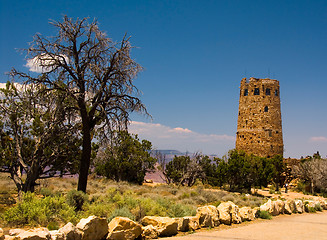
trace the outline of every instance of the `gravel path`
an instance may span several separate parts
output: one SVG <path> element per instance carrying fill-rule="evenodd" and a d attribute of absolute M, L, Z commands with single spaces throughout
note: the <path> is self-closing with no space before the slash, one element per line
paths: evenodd
<path fill-rule="evenodd" d="M 267 240 L 317 240 L 327 240 L 327 211 L 320 212 L 309 214 L 310 213 L 286 215 L 280 215 L 275 217 L 271 220 L 262 220 L 264 221 L 257 220 L 252 223 L 248 224 L 247 223 L 232 227 L 224 228 L 219 230 L 220 226 L 215 230 L 203 231 L 179 237 L 180 236 L 169 238 L 163 238 L 161 239 L 180 240 Z"/>

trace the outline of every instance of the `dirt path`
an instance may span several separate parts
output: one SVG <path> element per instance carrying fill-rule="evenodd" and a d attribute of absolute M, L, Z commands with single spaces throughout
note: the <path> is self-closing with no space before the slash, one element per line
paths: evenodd
<path fill-rule="evenodd" d="M 273 240 L 322 240 L 327 240 L 327 211 L 312 214 L 306 213 L 302 214 L 284 215 L 274 216 L 272 220 L 257 220 L 249 224 L 243 224 L 236 226 L 221 229 L 213 230 L 202 231 L 197 233 L 191 234 L 185 236 L 169 238 L 163 238 L 161 239 L 180 240 L 213 240 L 217 239 L 230 240 L 260 240 L 264 239 Z"/>

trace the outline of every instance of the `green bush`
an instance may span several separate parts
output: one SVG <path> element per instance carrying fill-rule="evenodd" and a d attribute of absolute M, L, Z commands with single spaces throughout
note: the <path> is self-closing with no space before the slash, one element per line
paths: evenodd
<path fill-rule="evenodd" d="M 79 211 L 82 210 L 84 203 L 86 203 L 88 200 L 88 195 L 81 191 L 74 190 L 70 190 L 72 191 L 69 191 L 66 197 L 66 201 L 69 206 L 74 207 L 75 211 Z"/>
<path fill-rule="evenodd" d="M 267 211 L 260 211 L 259 209 L 259 215 L 258 213 L 259 218 L 266 219 L 270 219 L 268 220 L 272 219 L 272 215 Z"/>
<path fill-rule="evenodd" d="M 316 211 L 321 211 L 324 209 L 322 208 L 320 203 L 317 203 L 314 208 L 315 208 Z"/>
<path fill-rule="evenodd" d="M 70 221 L 74 223 L 77 221 L 77 217 L 75 213 L 73 208 L 66 204 L 64 198 L 59 196 L 52 197 L 38 198 L 32 193 L 28 192 L 22 194 L 21 199 L 15 206 L 5 211 L 2 217 L 6 224 L 10 226 L 21 226 L 26 225 L 35 226 L 39 225 L 43 226 L 54 225 L 54 223 L 66 223 Z"/>
<path fill-rule="evenodd" d="M 116 209 L 112 212 L 112 214 L 107 218 L 108 224 L 113 218 L 118 217 L 126 217 L 132 220 L 135 220 L 135 217 L 127 207 L 124 207 Z"/>

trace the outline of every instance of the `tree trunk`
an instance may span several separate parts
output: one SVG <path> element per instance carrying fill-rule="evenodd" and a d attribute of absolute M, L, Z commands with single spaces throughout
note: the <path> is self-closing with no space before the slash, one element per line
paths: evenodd
<path fill-rule="evenodd" d="M 83 120 L 83 145 L 82 154 L 80 162 L 80 168 L 79 173 L 78 186 L 77 191 L 82 191 L 86 193 L 87 183 L 88 173 L 90 165 L 91 151 L 91 134 L 90 123 L 88 122 L 84 122 Z"/>

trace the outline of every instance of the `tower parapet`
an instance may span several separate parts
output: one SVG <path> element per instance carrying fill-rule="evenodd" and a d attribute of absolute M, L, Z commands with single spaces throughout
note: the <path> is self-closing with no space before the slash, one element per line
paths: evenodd
<path fill-rule="evenodd" d="M 241 80 L 240 91 L 239 108 L 237 129 L 236 148 L 238 150 L 242 150 L 249 154 L 252 154 L 264 157 L 271 157 L 275 155 L 283 155 L 283 144 L 282 127 L 280 101 L 280 92 L 279 81 L 272 79 L 244 78 Z"/>

